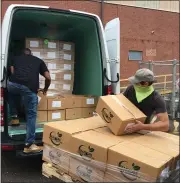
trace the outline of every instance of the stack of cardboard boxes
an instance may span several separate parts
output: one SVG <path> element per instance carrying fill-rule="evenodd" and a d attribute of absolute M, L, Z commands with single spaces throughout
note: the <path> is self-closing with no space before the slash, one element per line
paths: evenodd
<path fill-rule="evenodd" d="M 136 120 L 140 120 L 143 122 L 146 118 L 146 116 L 124 97 L 121 95 L 117 96 L 109 96 L 101 97 L 98 103 L 96 111 L 100 115 L 89 118 L 66 121 L 62 121 L 61 123 L 49 123 L 45 125 L 43 136 L 44 147 L 43 154 L 43 160 L 52 164 L 53 167 L 56 167 L 58 172 L 63 172 L 71 176 L 75 180 L 91 182 L 153 182 L 157 181 L 159 177 L 162 178 L 177 167 L 179 156 L 179 142 L 177 137 L 161 132 L 150 132 L 144 135 L 136 133 L 129 135 L 123 135 L 125 128 Z M 43 163 L 43 173 L 46 174 L 45 167 L 48 163 Z M 121 134 L 121 137 L 116 135 Z"/>
<path fill-rule="evenodd" d="M 62 94 L 71 94 L 73 89 L 74 77 L 74 65 L 75 59 L 74 61 L 75 51 L 75 47 L 74 43 L 64 42 L 56 40 L 51 40 L 36 38 L 27 38 L 26 41 L 26 47 L 30 48 L 32 52 L 33 55 L 43 60 L 46 64 L 50 72 L 52 81 L 49 90 L 51 93 Z M 40 76 L 40 88 L 44 88 L 45 80 L 43 76 Z"/>
<path fill-rule="evenodd" d="M 38 116 L 37 121 L 40 122 L 54 121 L 67 120 L 74 119 L 91 117 L 95 111 L 95 108 L 97 104 L 97 97 L 90 97 L 73 95 L 53 96 L 44 96 L 43 94 L 39 93 L 38 95 L 39 99 L 38 110 Z"/>

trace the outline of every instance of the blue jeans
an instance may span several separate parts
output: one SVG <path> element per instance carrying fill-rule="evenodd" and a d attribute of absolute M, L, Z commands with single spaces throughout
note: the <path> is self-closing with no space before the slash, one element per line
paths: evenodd
<path fill-rule="evenodd" d="M 9 94 L 9 103 L 11 111 L 11 115 L 17 115 L 16 106 L 16 100 L 20 95 L 23 99 L 23 103 L 25 107 L 26 119 L 27 123 L 26 128 L 27 132 L 26 137 L 26 143 L 33 143 L 35 140 L 35 132 L 36 126 L 37 110 L 38 98 L 36 93 L 32 92 L 29 88 L 23 85 L 15 83 L 9 82 L 8 81 L 8 86 L 7 86 Z"/>

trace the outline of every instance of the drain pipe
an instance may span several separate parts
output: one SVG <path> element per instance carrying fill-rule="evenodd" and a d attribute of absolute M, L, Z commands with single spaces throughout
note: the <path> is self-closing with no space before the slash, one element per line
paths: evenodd
<path fill-rule="evenodd" d="M 101 19 L 103 26 L 104 24 L 104 0 L 101 0 Z"/>

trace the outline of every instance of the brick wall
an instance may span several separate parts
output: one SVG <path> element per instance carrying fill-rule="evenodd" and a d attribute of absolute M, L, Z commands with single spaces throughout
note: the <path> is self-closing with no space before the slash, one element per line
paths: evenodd
<path fill-rule="evenodd" d="M 138 67 L 137 61 L 128 61 L 128 50 L 134 50 L 143 51 L 143 60 L 164 60 L 179 59 L 179 17 L 178 13 L 167 12 L 163 11 L 154 10 L 139 8 L 124 6 L 120 5 L 106 4 L 104 6 L 104 24 L 114 18 L 119 17 L 121 22 L 121 64 L 120 68 L 121 72 L 121 78 L 126 78 L 133 74 Z M 28 4 L 45 5 L 53 7 L 51 8 L 72 9 L 79 10 L 88 12 L 96 14 L 100 16 L 101 12 L 101 4 L 97 2 L 91 1 L 41 1 L 6 1 L 2 1 L 2 17 L 10 4 Z M 146 49 L 156 49 L 156 56 L 146 56 Z M 162 74 L 166 72 L 166 70 L 159 70 Z M 152 30 L 154 32 L 152 35 Z"/>

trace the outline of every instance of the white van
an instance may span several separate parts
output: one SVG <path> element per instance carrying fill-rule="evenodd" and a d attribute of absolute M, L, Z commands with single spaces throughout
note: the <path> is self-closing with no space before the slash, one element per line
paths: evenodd
<path fill-rule="evenodd" d="M 23 146 L 26 133 L 25 126 L 22 125 L 14 130 L 14 127 L 8 126 L 9 121 L 8 118 L 8 104 L 7 99 L 8 93 L 6 87 L 8 76 L 9 63 L 11 56 L 16 54 L 15 51 L 22 50 L 25 46 L 25 38 L 29 37 L 30 38 L 35 37 L 42 38 L 55 39 L 74 42 L 76 46 L 75 51 L 75 85 L 73 93 L 75 94 L 100 96 L 108 94 L 116 94 L 120 93 L 120 85 L 119 81 L 120 77 L 120 22 L 118 17 L 107 24 L 104 29 L 100 18 L 96 15 L 73 10 L 67 10 L 53 9 L 47 6 L 24 5 L 12 4 L 7 10 L 4 17 L 2 26 L 1 63 L 1 119 L 2 149 L 7 150 L 22 148 Z M 43 126 L 37 126 L 36 133 L 37 131 L 37 142 L 41 142 Z M 57 30 L 51 34 L 51 29 L 55 29 Z"/>

